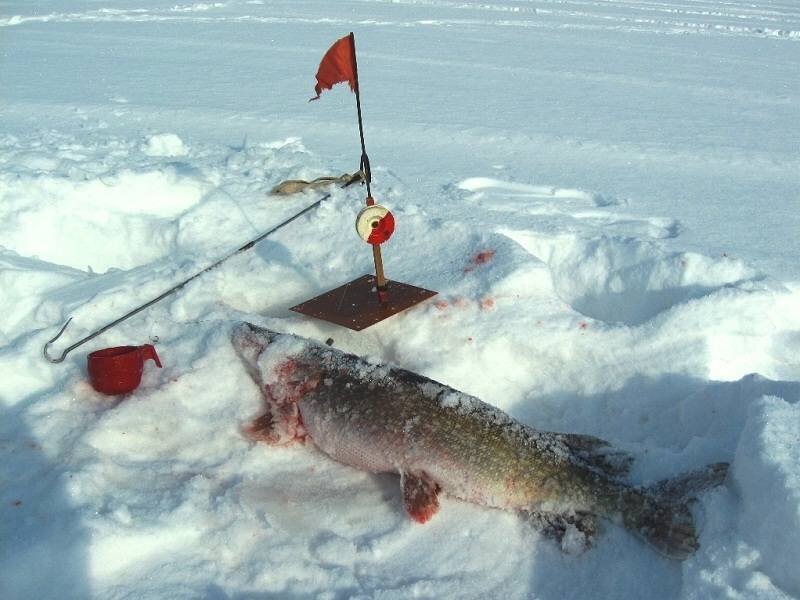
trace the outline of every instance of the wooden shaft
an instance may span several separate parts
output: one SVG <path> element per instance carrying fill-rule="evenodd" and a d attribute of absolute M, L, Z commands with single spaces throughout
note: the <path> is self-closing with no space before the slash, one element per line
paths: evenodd
<path fill-rule="evenodd" d="M 377 283 L 378 290 L 382 291 L 386 289 L 386 279 L 384 273 L 380 245 L 376 244 L 373 244 L 373 255 L 375 264 Z"/>

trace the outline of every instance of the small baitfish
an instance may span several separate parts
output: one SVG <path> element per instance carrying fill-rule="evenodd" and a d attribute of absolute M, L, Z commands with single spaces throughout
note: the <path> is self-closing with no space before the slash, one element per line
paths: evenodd
<path fill-rule="evenodd" d="M 523 424 L 478 399 L 407 370 L 375 364 L 309 340 L 241 323 L 233 332 L 232 343 L 266 398 L 266 412 L 246 429 L 250 437 L 273 444 L 311 443 L 335 460 L 368 472 L 399 472 L 404 508 L 415 521 L 425 523 L 439 510 L 438 495 L 443 492 L 469 502 L 522 513 L 546 535 L 557 540 L 565 551 L 578 552 L 592 545 L 601 517 L 622 525 L 667 557 L 683 560 L 700 546 L 689 504 L 703 490 L 723 483 L 729 465 L 721 462 L 648 487 L 635 487 L 623 482 L 633 458 L 593 436 L 539 431 Z"/>
<path fill-rule="evenodd" d="M 270 193 L 272 195 L 285 196 L 300 193 L 309 190 L 315 190 L 336 184 L 345 187 L 364 180 L 364 176 L 363 172 L 359 171 L 352 174 L 345 173 L 337 177 L 320 177 L 311 181 L 301 180 L 287 180 L 280 183 L 273 188 Z"/>

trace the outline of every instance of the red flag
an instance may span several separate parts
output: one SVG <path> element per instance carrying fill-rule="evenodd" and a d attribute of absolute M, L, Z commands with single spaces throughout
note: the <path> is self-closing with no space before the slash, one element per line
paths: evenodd
<path fill-rule="evenodd" d="M 331 89 L 336 83 L 348 82 L 352 92 L 357 89 L 357 81 L 352 34 L 337 40 L 325 54 L 320 64 L 316 77 L 318 83 L 315 87 L 317 96 L 311 100 L 319 99 L 321 92 L 326 89 Z"/>

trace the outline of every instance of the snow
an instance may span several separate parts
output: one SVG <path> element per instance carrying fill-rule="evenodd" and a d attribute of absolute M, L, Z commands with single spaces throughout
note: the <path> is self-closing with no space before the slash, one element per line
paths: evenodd
<path fill-rule="evenodd" d="M 452 597 L 577 598 L 800 598 L 800 484 L 798 414 L 800 395 L 800 163 L 797 152 L 800 117 L 800 11 L 792 3 L 701 0 L 618 1 L 295 1 L 3 0 L 0 6 L 0 438 L 0 598 Z M 608 525 L 590 552 L 568 556 L 515 515 L 443 497 L 441 513 L 422 527 L 403 514 L 397 476 L 370 476 L 331 461 L 307 447 L 254 445 L 242 432 L 263 401 L 230 343 L 231 330 L 241 320 L 325 342 L 376 362 L 402 366 L 480 398 L 538 429 L 596 435 L 637 457 L 631 481 L 644 485 L 715 461 L 732 462 L 727 484 L 703 494 L 694 511 L 702 527 L 699 552 L 681 564 L 662 558 L 621 529 Z M 367 146 L 373 166 L 373 193 L 396 215 L 397 231 L 383 249 L 388 277 L 439 291 L 429 302 L 358 334 L 287 311 L 292 305 L 372 270 L 371 252 L 352 230 L 365 190 L 335 190 L 317 209 L 52 365 L 42 359 L 42 346 L 73 316 L 52 355 L 216 261 L 321 197 L 314 193 L 278 198 L 267 194 L 279 181 L 353 172 L 360 158 L 353 96 L 341 85 L 309 105 L 318 61 L 331 43 L 351 30 L 356 33 Z M 85 354 L 105 346 L 155 343 L 165 368 L 146 365 L 141 386 L 127 398 L 101 397 L 87 382 Z"/>
<path fill-rule="evenodd" d="M 143 152 L 149 156 L 168 157 L 175 157 L 188 155 L 188 151 L 180 137 L 174 134 L 161 134 L 150 136 L 147 140 Z"/>
<path fill-rule="evenodd" d="M 800 526 L 800 473 L 796 467 L 800 462 L 800 417 L 798 407 L 776 397 L 764 397 L 750 407 L 747 421 L 736 451 L 736 471 L 734 480 L 741 491 L 743 509 L 740 522 L 745 538 L 759 554 L 760 569 L 782 589 L 796 593 L 800 588 L 800 576 L 790 563 L 800 550 L 798 537 L 784 535 L 784 531 L 797 531 Z"/>

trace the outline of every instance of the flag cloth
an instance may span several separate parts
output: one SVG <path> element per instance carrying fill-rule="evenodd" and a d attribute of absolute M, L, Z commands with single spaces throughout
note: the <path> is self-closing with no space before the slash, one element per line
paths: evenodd
<path fill-rule="evenodd" d="M 354 48 L 352 40 L 352 33 L 336 41 L 325 54 L 320 64 L 316 77 L 318 83 L 315 87 L 317 96 L 310 100 L 319 99 L 322 90 L 331 89 L 336 83 L 348 82 L 352 91 L 356 91 L 357 83 L 354 56 Z"/>

